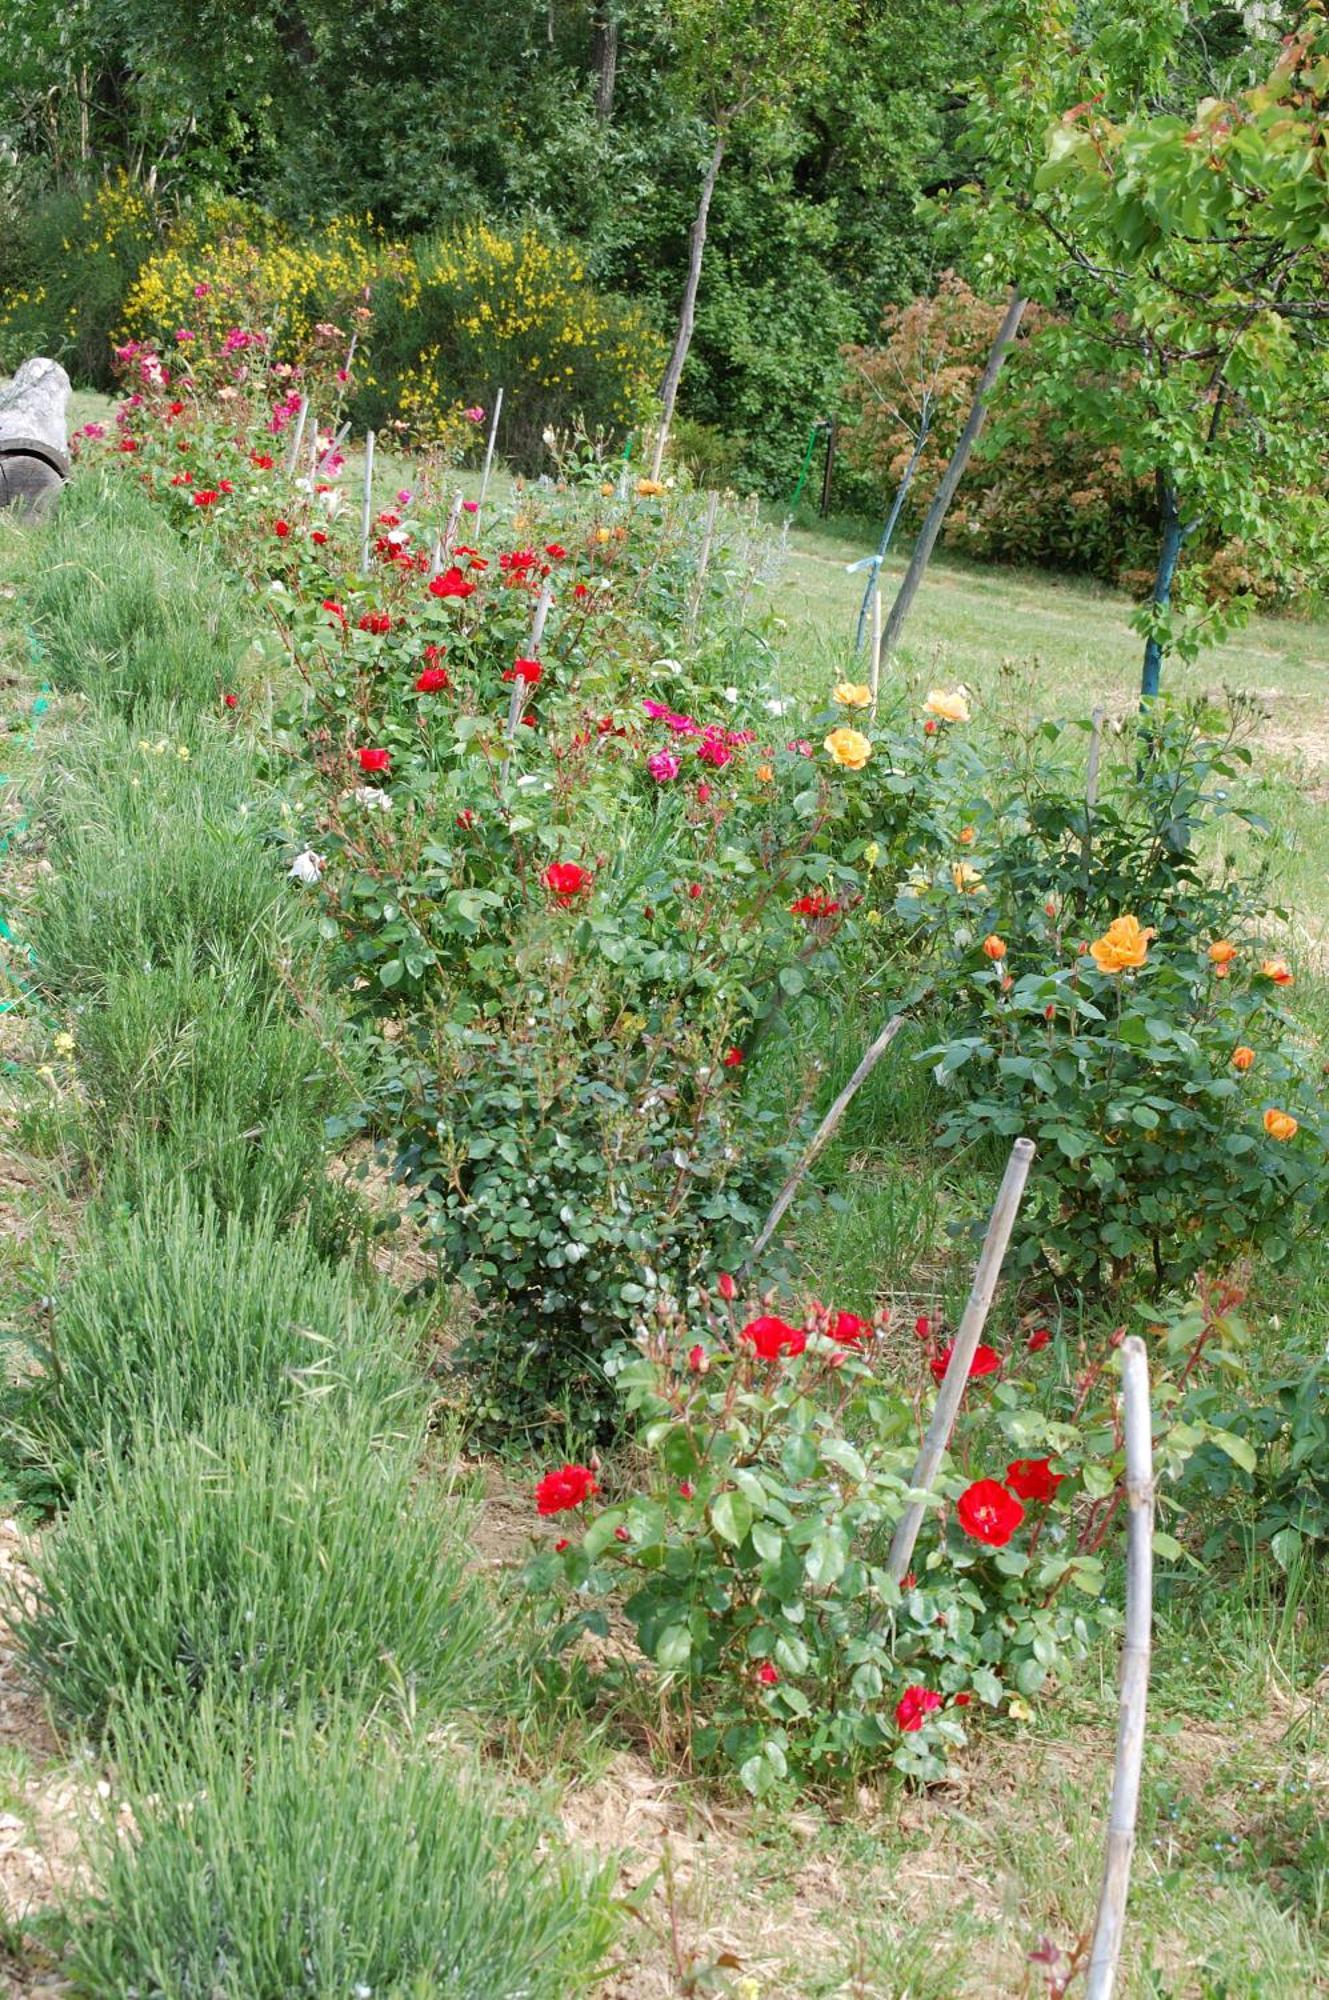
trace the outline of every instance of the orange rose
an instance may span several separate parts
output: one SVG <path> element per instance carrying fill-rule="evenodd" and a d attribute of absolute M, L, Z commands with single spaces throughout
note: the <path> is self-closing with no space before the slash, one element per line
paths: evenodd
<path fill-rule="evenodd" d="M 656 497 L 664 493 L 665 489 L 664 484 L 657 480 L 642 477 L 636 481 L 636 492 L 641 497 Z"/>
<path fill-rule="evenodd" d="M 1210 945 L 1208 952 L 1209 960 L 1218 968 L 1226 967 L 1237 954 L 1237 947 L 1227 939 L 1219 939 Z"/>
<path fill-rule="evenodd" d="M 960 830 L 958 837 L 961 844 L 970 845 L 975 841 L 975 831 L 973 827 L 968 826 Z"/>
<path fill-rule="evenodd" d="M 756 767 L 755 775 L 758 782 L 765 784 L 770 783 L 774 777 L 774 768 L 768 763 L 762 763 Z"/>
<path fill-rule="evenodd" d="M 1288 1141 L 1294 1137 L 1299 1128 L 1297 1118 L 1279 1109 L 1271 1108 L 1265 1111 L 1263 1119 L 1264 1128 L 1269 1137 L 1277 1141 Z"/>
<path fill-rule="evenodd" d="M 998 934 L 991 934 L 984 940 L 982 948 L 986 956 L 994 962 L 1002 960 L 1006 956 L 1007 946 Z"/>
<path fill-rule="evenodd" d="M 872 755 L 872 742 L 859 731 L 842 726 L 831 731 L 825 740 L 824 747 L 834 762 L 841 767 L 853 771 L 861 770 Z"/>
<path fill-rule="evenodd" d="M 1278 985 L 1283 986 L 1293 983 L 1293 977 L 1283 957 L 1276 957 L 1264 960 L 1261 966 L 1261 973 Z"/>
<path fill-rule="evenodd" d="M 1114 974 L 1143 966 L 1146 961 L 1149 941 L 1157 935 L 1153 928 L 1142 928 L 1134 915 L 1128 914 L 1115 919 L 1100 938 L 1092 942 L 1089 949 L 1100 972 Z"/>
<path fill-rule="evenodd" d="M 1231 1059 L 1233 1065 L 1240 1071 L 1245 1072 L 1252 1066 L 1255 1060 L 1255 1051 L 1247 1045 L 1241 1045 L 1234 1050 Z"/>

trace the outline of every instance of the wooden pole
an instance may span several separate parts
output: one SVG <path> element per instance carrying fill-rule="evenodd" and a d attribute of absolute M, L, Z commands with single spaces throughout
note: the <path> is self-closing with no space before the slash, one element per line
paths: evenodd
<path fill-rule="evenodd" d="M 360 574 L 367 577 L 369 571 L 369 542 L 372 507 L 372 487 L 375 441 L 375 433 L 371 430 L 366 432 L 365 451 L 364 484 L 361 519 Z"/>
<path fill-rule="evenodd" d="M 1120 1959 L 1134 1843 L 1143 1758 L 1151 1648 L 1153 1515 L 1152 1432 L 1147 1354 L 1143 1339 L 1130 1335 L 1121 1346 L 1125 1457 L 1125 1491 L 1128 1510 L 1125 1635 L 1122 1656 L 1117 1737 L 1103 1876 L 1087 1978 L 1086 2000 L 1111 2000 Z"/>
<path fill-rule="evenodd" d="M 769 1242 L 792 1201 L 803 1179 L 835 1133 L 850 1103 L 904 1024 L 905 1015 L 894 1015 L 868 1048 L 848 1081 L 831 1106 L 789 1178 L 781 1190 L 745 1262 L 745 1268 L 753 1265 Z"/>
<path fill-rule="evenodd" d="M 506 782 L 511 746 L 515 739 L 527 693 L 527 683 L 518 675 L 513 685 L 505 731 L 507 747 L 503 760 L 501 774 L 502 780 Z M 542 586 L 533 618 L 529 645 L 531 658 L 538 659 L 545 626 L 553 598 L 553 580 L 547 577 Z"/>
<path fill-rule="evenodd" d="M 947 513 L 986 418 L 988 398 L 998 376 L 1007 351 L 1016 335 L 1028 301 L 1017 292 L 1013 292 L 978 384 L 969 415 L 918 536 L 887 621 L 883 648 L 888 657 L 895 649 L 902 628 L 927 567 Z"/>
<path fill-rule="evenodd" d="M 830 511 L 834 470 L 838 437 L 838 421 L 833 415 L 828 421 L 827 440 L 819 512 L 821 518 L 826 518 Z"/>
<path fill-rule="evenodd" d="M 872 612 L 870 667 L 871 714 L 875 717 L 878 704 L 883 633 L 882 618 L 882 592 L 878 587 L 873 591 Z"/>
<path fill-rule="evenodd" d="M 970 1293 L 910 1483 L 922 1492 L 930 1489 L 946 1451 L 974 1357 L 994 1295 L 1035 1151 L 1033 1141 L 1020 1137 L 1014 1142 L 989 1223 Z M 888 1572 L 897 1585 L 908 1570 L 927 1505 L 926 1499 L 912 1502 L 896 1527 L 888 1561 Z"/>
<path fill-rule="evenodd" d="M 708 567 L 719 501 L 719 494 L 713 491 L 708 494 L 702 539 L 689 607 L 688 628 L 690 636 L 694 634 L 699 620 L 704 585 Z"/>
<path fill-rule="evenodd" d="M 298 470 L 301 450 L 309 405 L 308 396 L 301 396 L 295 428 L 288 454 L 286 468 L 288 476 L 294 476 Z"/>
<path fill-rule="evenodd" d="M 495 450 L 497 433 L 504 396 L 504 389 L 500 386 L 497 391 L 492 414 L 482 477 L 482 482 L 477 509 L 477 523 L 485 502 Z"/>

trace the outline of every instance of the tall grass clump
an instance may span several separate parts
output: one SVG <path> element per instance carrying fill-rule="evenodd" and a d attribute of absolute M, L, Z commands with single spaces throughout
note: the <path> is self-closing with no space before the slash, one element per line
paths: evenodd
<path fill-rule="evenodd" d="M 487 1701 L 503 1658 L 494 1608 L 467 1558 L 465 1510 L 434 1480 L 416 1478 L 424 1441 L 420 1424 L 408 1418 L 393 1432 L 368 1413 L 313 1408 L 279 1430 L 254 1410 L 218 1414 L 204 1436 L 164 1435 L 152 1421 L 138 1430 L 126 1459 L 109 1440 L 103 1476 L 82 1486 L 65 1520 L 43 1541 L 32 1587 L 11 1610 L 18 1643 L 64 1717 L 103 1734 L 148 1703 L 181 1714 L 207 1689 L 283 1705 L 352 1692 L 369 1702 L 404 1687 L 423 1713 L 439 1714 Z"/>
<path fill-rule="evenodd" d="M 41 562 L 34 566 L 28 596 L 29 610 L 44 649 L 46 670 L 57 690 L 81 693 L 101 711 L 131 717 L 162 701 L 200 707 L 215 700 L 243 643 L 235 609 L 205 554 L 185 550 L 158 508 L 125 481 L 85 475 L 72 481 L 43 537 Z"/>
<path fill-rule="evenodd" d="M 28 933 L 44 984 L 56 997 L 98 995 L 112 969 L 172 964 L 185 949 L 201 969 L 223 951 L 244 959 L 275 986 L 278 966 L 291 951 L 290 926 L 280 873 L 245 807 L 243 767 L 231 746 L 210 732 L 182 732 L 170 712 L 154 711 L 147 736 L 120 723 L 82 731 L 52 752 L 35 806 L 50 860 L 28 921 Z"/>
<path fill-rule="evenodd" d="M 73 1931 L 67 1970 L 84 2000 L 121 2000 L 134 1993 L 162 2000 L 348 2000 L 567 2000 L 592 1988 L 614 1931 L 607 1871 L 591 1873 L 545 1843 L 539 1822 L 515 1816 L 433 1749 L 392 1741 L 351 1713 L 323 1719 L 308 1705 L 246 1718 L 207 1702 L 183 1747 L 167 1716 L 145 1712 L 129 1764 L 133 1837 L 117 1838 L 108 1824 L 98 1830 L 100 1894 Z"/>
<path fill-rule="evenodd" d="M 157 1184 L 142 1187 L 132 1214 L 105 1200 L 90 1210 L 72 1272 L 50 1304 L 39 1369 L 15 1391 L 9 1433 L 27 1491 L 46 1500 L 72 1494 L 88 1464 L 130 1449 L 146 1421 L 178 1434 L 205 1430 L 221 1411 L 242 1405 L 276 1420 L 312 1399 L 344 1409 L 366 1406 L 386 1413 L 416 1392 L 409 1334 L 388 1297 L 344 1266 L 329 1265 L 304 1233 L 287 1233 L 270 1207 L 223 1218 L 211 1198 L 164 1171 Z"/>
<path fill-rule="evenodd" d="M 114 1185 L 130 1191 L 172 1163 L 197 1192 L 205 1189 L 224 1214 L 249 1214 L 265 1203 L 279 1216 L 290 1215 L 322 1186 L 323 1120 L 337 1100 L 337 1080 L 313 1030 L 287 1016 L 273 996 L 262 991 L 252 964 L 228 962 L 223 952 L 209 972 L 197 971 L 187 946 L 178 946 L 174 962 L 160 967 L 117 969 L 109 975 L 98 1003 L 83 1010 L 78 1021 L 79 1074 L 84 1094 L 81 1139 L 91 1161 L 111 1173 Z"/>

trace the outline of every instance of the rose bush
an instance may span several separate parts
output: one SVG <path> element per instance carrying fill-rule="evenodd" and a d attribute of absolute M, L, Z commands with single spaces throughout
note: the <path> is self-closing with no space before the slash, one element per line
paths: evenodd
<path fill-rule="evenodd" d="M 688 1312 L 662 1307 L 616 1379 L 634 1428 L 628 1490 L 600 1493 L 603 1476 L 586 1467 L 551 1471 L 536 1490 L 539 1513 L 557 1516 L 558 1540 L 528 1568 L 531 1590 L 554 1601 L 559 1649 L 587 1630 L 607 1634 L 609 1602 L 621 1606 L 647 1669 L 687 1723 L 698 1762 L 728 1766 L 756 1794 L 791 1776 L 825 1781 L 885 1763 L 912 1777 L 939 1777 L 971 1706 L 1021 1717 L 1029 1699 L 1112 1624 L 1100 1551 L 1122 1503 L 1124 1460 L 1113 1343 L 1078 1355 L 1074 1367 L 1033 1338 L 974 1367 L 910 1569 L 897 1585 L 886 1567 L 890 1542 L 911 1490 L 929 1361 L 950 1353 L 926 1318 L 912 1364 L 879 1321 L 811 1304 L 796 1316 L 767 1298 L 742 1309 L 730 1278 Z M 1154 1333 L 1155 1459 L 1167 1489 L 1200 1449 L 1254 1465 L 1248 1444 L 1214 1419 L 1246 1345 L 1235 1292 L 1209 1290 Z M 1160 1529 L 1159 1552 L 1179 1556 L 1180 1544 Z"/>

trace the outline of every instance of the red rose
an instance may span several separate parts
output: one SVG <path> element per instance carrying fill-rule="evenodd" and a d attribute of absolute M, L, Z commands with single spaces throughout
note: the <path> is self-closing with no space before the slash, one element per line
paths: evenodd
<path fill-rule="evenodd" d="M 1050 1344 L 1052 1337 L 1051 1332 L 1045 1328 L 1040 1328 L 1033 1331 L 1028 1338 L 1027 1346 L 1029 1353 L 1035 1353 Z"/>
<path fill-rule="evenodd" d="M 927 1340 L 931 1337 L 931 1323 L 928 1315 L 919 1315 L 915 1322 L 915 1332 L 918 1339 Z"/>
<path fill-rule="evenodd" d="M 386 748 L 360 748 L 357 753 L 360 770 L 366 774 L 385 774 L 390 770 L 391 754 Z"/>
<path fill-rule="evenodd" d="M 230 495 L 234 490 L 233 482 L 226 479 L 219 480 L 219 493 Z"/>
<path fill-rule="evenodd" d="M 990 1478 L 972 1483 L 957 1501 L 957 1516 L 963 1529 L 970 1537 L 991 1547 L 1002 1547 L 1010 1540 L 1024 1519 L 1024 1507 L 1000 1483 Z"/>
<path fill-rule="evenodd" d="M 388 613 L 380 612 L 365 612 L 358 621 L 358 629 L 367 633 L 378 635 L 386 634 L 391 629 L 391 620 Z"/>
<path fill-rule="evenodd" d="M 727 1303 L 732 1302 L 736 1295 L 737 1288 L 735 1279 L 729 1272 L 722 1272 L 719 1276 L 717 1285 L 721 1298 Z"/>
<path fill-rule="evenodd" d="M 689 1500 L 695 1497 L 695 1488 L 691 1481 L 682 1478 L 677 1486 L 680 1497 Z"/>
<path fill-rule="evenodd" d="M 838 901 L 830 898 L 823 892 L 815 892 L 803 895 L 789 906 L 791 913 L 815 919 L 822 918 L 839 912 L 841 906 Z"/>
<path fill-rule="evenodd" d="M 756 1677 L 759 1683 L 765 1686 L 773 1686 L 778 1684 L 780 1677 L 778 1669 L 769 1662 L 765 1662 L 758 1668 Z"/>
<path fill-rule="evenodd" d="M 344 630 L 347 624 L 346 613 L 339 603 L 332 599 L 322 600 L 321 608 L 342 624 Z"/>
<path fill-rule="evenodd" d="M 450 679 L 446 669 L 439 667 L 427 667 L 420 673 L 414 684 L 415 690 L 425 695 L 447 689 L 450 685 Z"/>
<path fill-rule="evenodd" d="M 896 1723 L 902 1732 L 911 1733 L 922 1729 L 924 1716 L 941 1708 L 944 1703 L 940 1694 L 921 1685 L 915 1684 L 906 1687 L 895 1711 Z"/>
<path fill-rule="evenodd" d="M 523 681 L 529 686 L 537 686 L 542 676 L 543 668 L 539 661 L 518 657 L 512 668 L 504 672 L 502 677 L 505 682 Z"/>
<path fill-rule="evenodd" d="M 545 554 L 554 560 L 565 559 L 567 550 L 555 541 L 545 546 Z"/>
<path fill-rule="evenodd" d="M 968 1692 L 961 1692 L 954 1695 L 952 1705 L 956 1707 L 966 1707 L 972 1704 L 972 1695 Z"/>
<path fill-rule="evenodd" d="M 274 461 L 271 455 L 255 451 L 250 454 L 252 464 L 258 469 L 266 470 L 273 469 Z M 176 405 L 172 404 L 172 414 L 180 414 L 184 408 L 183 404 Z"/>
<path fill-rule="evenodd" d="M 554 1546 L 555 1552 L 561 1553 L 567 1550 L 571 1546 L 569 1538 L 563 1537 L 556 1540 Z"/>
<path fill-rule="evenodd" d="M 1047 1503 L 1053 1499 L 1065 1475 L 1052 1473 L 1050 1457 L 1038 1459 L 1019 1459 L 1008 1465 L 1004 1484 L 1023 1501 Z"/>
<path fill-rule="evenodd" d="M 991 1347 L 981 1343 L 977 1347 L 970 1367 L 968 1379 L 974 1379 L 1000 1371 L 1003 1358 Z M 939 1383 L 944 1379 L 953 1349 L 952 1344 L 948 1344 L 930 1361 L 930 1368 L 935 1380 Z"/>
<path fill-rule="evenodd" d="M 696 788 L 696 796 L 699 803 L 704 805 L 708 802 L 711 796 L 711 787 L 705 783 L 699 783 Z"/>
<path fill-rule="evenodd" d="M 192 496 L 192 503 L 198 507 L 209 507 L 215 504 L 219 496 L 218 491 L 213 489 L 201 489 L 194 492 Z"/>
<path fill-rule="evenodd" d="M 795 1357 L 806 1349 L 807 1335 L 803 1329 L 794 1329 L 777 1316 L 763 1315 L 746 1324 L 742 1329 L 741 1338 L 753 1347 L 758 1357 L 767 1362 L 775 1362 L 784 1352 Z"/>
<path fill-rule="evenodd" d="M 706 1352 L 702 1344 L 696 1344 L 688 1352 L 687 1360 L 689 1371 L 699 1373 L 705 1373 L 707 1363 Z"/>
<path fill-rule="evenodd" d="M 232 692 L 228 692 L 223 696 L 224 704 L 228 709 L 235 709 L 238 705 L 238 696 Z"/>
<path fill-rule="evenodd" d="M 321 545 L 326 544 L 328 537 L 326 531 L 316 530 L 312 530 L 310 538 L 315 545 Z"/>
<path fill-rule="evenodd" d="M 624 1526 L 620 1525 L 614 1529 L 614 1536 L 615 1540 L 621 1543 L 628 1543 L 631 1539 L 630 1531 Z"/>
<path fill-rule="evenodd" d="M 873 1333 L 872 1324 L 847 1311 L 840 1311 L 833 1316 L 829 1330 L 832 1338 L 844 1346 L 857 1347 Z"/>
<path fill-rule="evenodd" d="M 724 1066 L 730 1068 L 736 1068 L 742 1065 L 744 1058 L 742 1050 L 737 1047 L 731 1047 L 725 1051 L 722 1061 Z"/>
<path fill-rule="evenodd" d="M 290 524 L 284 519 L 278 519 L 274 524 L 274 534 L 279 538 L 284 539 L 290 535 L 291 531 Z"/>
<path fill-rule="evenodd" d="M 458 566 L 454 565 L 441 574 L 433 578 L 428 586 L 430 594 L 439 598 L 465 598 L 474 593 L 476 586 L 467 580 Z"/>
<path fill-rule="evenodd" d="M 590 873 L 578 864 L 571 862 L 553 862 L 544 870 L 542 879 L 555 900 L 562 904 L 568 904 L 589 886 L 591 879 Z"/>
<path fill-rule="evenodd" d="M 535 1491 L 537 1510 L 542 1517 L 576 1509 L 584 1504 L 588 1498 L 599 1491 L 598 1483 L 590 1469 L 580 1464 L 567 1464 L 549 1472 L 539 1481 Z"/>

